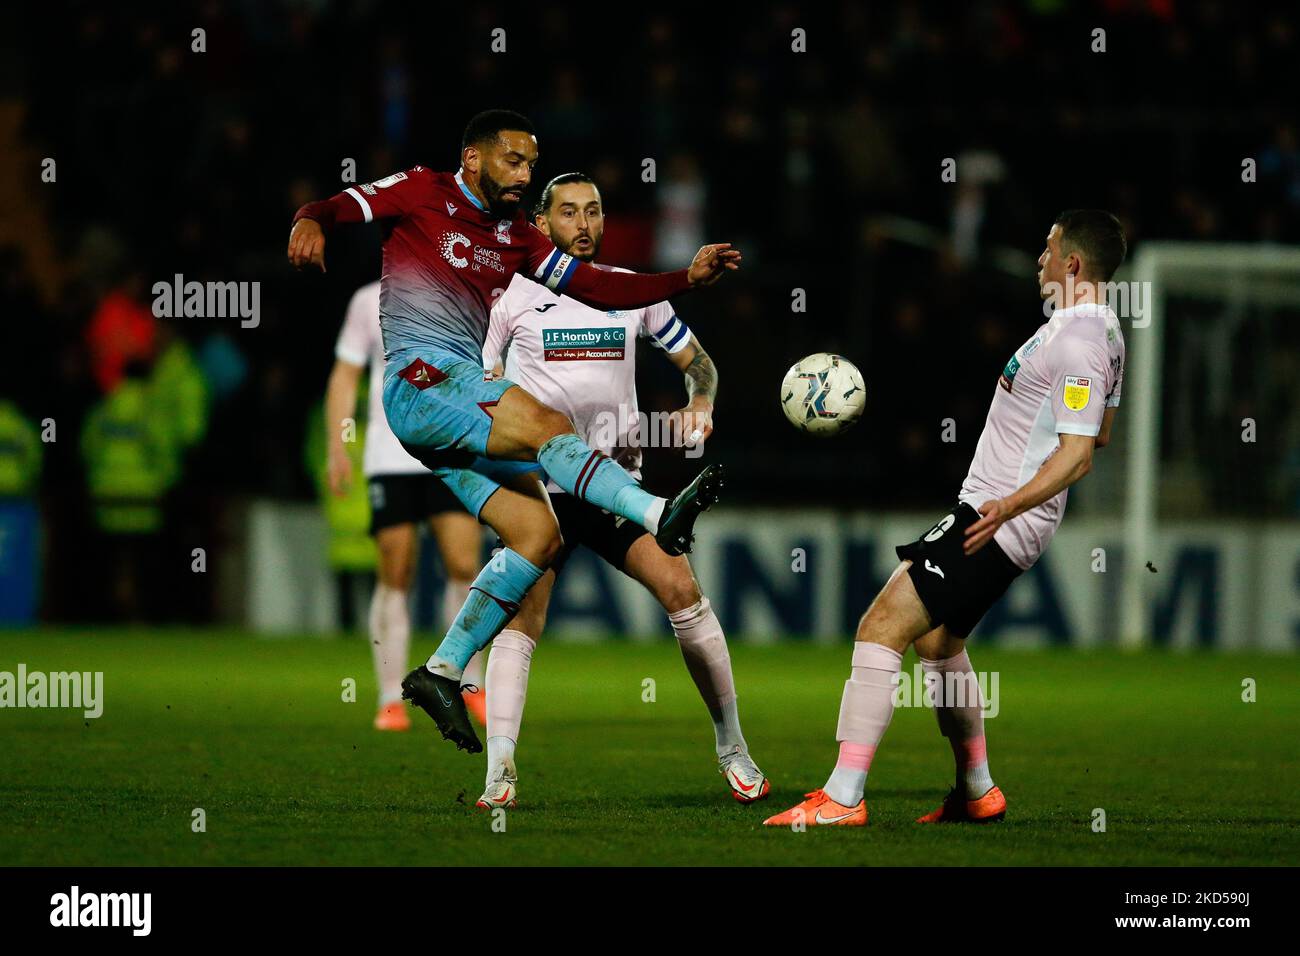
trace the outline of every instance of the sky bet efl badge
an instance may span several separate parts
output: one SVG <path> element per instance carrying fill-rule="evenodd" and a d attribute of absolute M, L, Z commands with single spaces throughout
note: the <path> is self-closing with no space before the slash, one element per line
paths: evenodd
<path fill-rule="evenodd" d="M 1080 411 L 1087 407 L 1090 399 L 1091 381 L 1089 377 L 1070 376 L 1066 375 L 1064 385 L 1063 402 L 1066 407 L 1073 411 Z"/>

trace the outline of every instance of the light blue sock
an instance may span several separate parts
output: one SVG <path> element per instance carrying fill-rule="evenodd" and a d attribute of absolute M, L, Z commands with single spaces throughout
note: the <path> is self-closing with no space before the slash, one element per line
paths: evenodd
<path fill-rule="evenodd" d="M 440 645 L 425 665 L 430 671 L 454 679 L 459 679 L 472 656 L 488 644 L 518 611 L 520 603 L 529 589 L 545 572 L 508 547 L 497 552 L 474 580 L 469 595 Z"/>
<path fill-rule="evenodd" d="M 626 471 L 600 452 L 594 450 L 575 434 L 569 433 L 550 438 L 538 451 L 537 460 L 549 476 L 566 491 L 580 499 L 635 522 L 653 533 L 658 530 L 658 520 L 663 510 L 664 500 L 644 491 Z"/>

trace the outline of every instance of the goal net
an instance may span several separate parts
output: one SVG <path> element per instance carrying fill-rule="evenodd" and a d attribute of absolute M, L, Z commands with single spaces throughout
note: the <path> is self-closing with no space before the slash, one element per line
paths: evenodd
<path fill-rule="evenodd" d="M 1114 445 L 1101 454 L 1114 456 L 1099 495 L 1088 502 L 1095 515 L 1109 512 L 1122 520 L 1124 561 L 1118 638 L 1124 646 L 1141 646 L 1151 638 L 1162 586 L 1150 557 L 1162 553 L 1162 530 L 1175 525 L 1195 535 L 1198 526 L 1229 541 L 1234 533 L 1245 544 L 1231 560 L 1243 594 L 1219 627 L 1256 635 L 1274 610 L 1290 611 L 1300 580 L 1294 547 L 1300 503 L 1300 403 L 1295 400 L 1300 377 L 1300 247 L 1145 241 L 1118 277 L 1121 302 L 1114 303 L 1125 332 L 1127 353 L 1123 396 Z M 1203 604 L 1223 618 L 1224 605 L 1209 591 Z M 1268 554 L 1283 556 L 1285 568 L 1267 568 Z M 1227 643 L 1250 647 L 1260 642 L 1244 637 Z M 1279 526 L 1290 538 L 1267 539 Z M 1281 633 L 1263 644 L 1279 646 Z M 1269 592 L 1280 586 L 1287 595 Z"/>

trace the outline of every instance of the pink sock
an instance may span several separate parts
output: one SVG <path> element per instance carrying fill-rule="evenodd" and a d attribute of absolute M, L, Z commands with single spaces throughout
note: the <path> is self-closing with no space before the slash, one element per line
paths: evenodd
<path fill-rule="evenodd" d="M 380 692 L 380 706 L 401 700 L 401 682 L 408 668 L 410 627 L 407 592 L 378 583 L 373 594 L 368 616 L 369 632 L 373 661 Z"/>
<path fill-rule="evenodd" d="M 739 723 L 734 682 L 728 650 L 722 627 L 707 598 L 703 598 L 694 605 L 668 615 L 687 667 L 707 708 L 714 725 L 716 750 L 720 757 L 730 752 L 736 747 L 747 748 Z"/>
<path fill-rule="evenodd" d="M 988 767 L 986 739 L 983 724 L 983 698 L 967 652 L 963 650 L 960 654 L 941 660 L 921 660 L 929 701 L 934 705 L 941 733 L 948 738 L 956 762 L 956 785 L 964 790 L 968 799 L 977 799 L 994 786 Z"/>
<path fill-rule="evenodd" d="M 845 684 L 836 737 L 841 744 L 837 766 L 823 789 L 836 803 L 853 808 L 862 800 L 868 771 L 875 752 L 892 718 L 898 675 L 901 671 L 902 655 L 884 645 L 855 641 L 851 677 Z"/>

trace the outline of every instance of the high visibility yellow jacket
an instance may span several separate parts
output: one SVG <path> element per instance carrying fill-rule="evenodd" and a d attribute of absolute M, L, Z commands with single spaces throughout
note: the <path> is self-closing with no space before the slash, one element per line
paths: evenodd
<path fill-rule="evenodd" d="M 159 407 L 148 382 L 128 378 L 121 381 L 115 389 L 90 410 L 83 428 L 81 443 L 88 484 L 98 526 L 106 532 L 127 534 L 149 533 L 159 530 L 162 522 L 161 499 L 179 473 L 179 449 L 168 421 L 168 410 Z"/>
<path fill-rule="evenodd" d="M 0 400 L 0 497 L 25 497 L 35 494 L 41 468 L 43 449 L 36 427 L 25 418 L 15 404 L 6 400 Z"/>
<path fill-rule="evenodd" d="M 373 539 L 369 536 L 370 506 L 362 459 L 366 427 L 364 421 L 357 421 L 355 441 L 344 443 L 353 465 L 353 478 L 348 494 L 341 498 L 334 496 L 329 489 L 327 448 L 323 427 L 323 404 L 319 404 L 312 410 L 308 423 L 305 456 L 308 469 L 316 484 L 320 501 L 329 527 L 328 563 L 332 569 L 344 571 L 371 571 L 377 567 L 377 554 Z"/>

